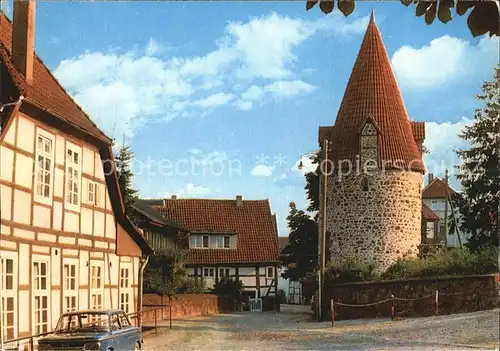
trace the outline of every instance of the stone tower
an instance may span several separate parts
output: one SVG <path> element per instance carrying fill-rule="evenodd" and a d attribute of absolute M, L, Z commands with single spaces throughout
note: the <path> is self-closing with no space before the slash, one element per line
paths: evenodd
<path fill-rule="evenodd" d="M 377 264 L 379 270 L 384 270 L 398 258 L 416 255 L 421 239 L 421 186 L 425 170 L 420 149 L 412 131 L 412 123 L 409 119 L 378 28 L 372 15 L 351 74 L 334 126 L 319 128 L 319 141 L 323 152 L 328 144 L 328 178 L 326 212 L 326 227 L 331 260 L 342 261 L 350 257 Z"/>

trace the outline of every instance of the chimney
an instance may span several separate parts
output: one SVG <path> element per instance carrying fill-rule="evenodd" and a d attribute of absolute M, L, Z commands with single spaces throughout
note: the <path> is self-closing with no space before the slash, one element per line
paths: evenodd
<path fill-rule="evenodd" d="M 14 1 L 12 35 L 12 59 L 15 66 L 24 76 L 28 84 L 32 84 L 33 78 L 34 48 L 35 11 L 35 0 L 19 0 Z"/>
<path fill-rule="evenodd" d="M 171 198 L 172 200 L 176 200 L 177 199 L 177 195 L 172 195 Z"/>
<path fill-rule="evenodd" d="M 239 207 L 243 206 L 243 200 L 242 195 L 237 195 L 236 198 L 236 206 Z"/>
<path fill-rule="evenodd" d="M 434 177 L 435 176 L 431 173 L 429 173 L 428 176 L 428 184 L 429 184 L 433 181 Z"/>

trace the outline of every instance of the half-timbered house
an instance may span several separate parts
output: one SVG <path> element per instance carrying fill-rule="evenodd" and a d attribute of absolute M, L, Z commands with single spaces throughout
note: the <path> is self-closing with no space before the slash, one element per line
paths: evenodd
<path fill-rule="evenodd" d="M 217 281 L 223 277 L 228 277 L 241 280 L 244 286 L 245 292 L 248 297 L 257 299 L 263 296 L 277 294 L 277 272 L 279 257 L 279 249 L 276 216 L 273 214 L 268 200 L 243 200 L 242 196 L 238 196 L 233 200 L 199 199 L 179 199 L 174 196 L 170 199 L 144 200 L 142 204 L 147 204 L 166 219 L 178 224 L 184 231 L 189 233 L 188 251 L 185 260 L 185 265 L 190 276 L 204 280 L 207 289 L 211 289 Z"/>
<path fill-rule="evenodd" d="M 67 311 L 88 309 L 119 308 L 129 312 L 136 311 L 140 291 L 141 267 L 144 263 L 143 255 L 150 250 L 140 232 L 126 217 L 114 167 L 111 141 L 90 119 L 65 91 L 34 51 L 35 1 L 14 1 L 13 23 L 0 11 L 0 163 L 0 189 L 1 215 L 0 238 L 0 325 L 2 342 L 52 330 L 60 314 Z"/>

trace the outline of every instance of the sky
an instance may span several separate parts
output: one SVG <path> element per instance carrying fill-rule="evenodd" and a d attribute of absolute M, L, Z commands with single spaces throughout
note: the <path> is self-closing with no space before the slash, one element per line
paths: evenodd
<path fill-rule="evenodd" d="M 468 145 L 457 136 L 464 126 L 471 123 L 474 109 L 480 106 L 474 97 L 484 80 L 491 80 L 498 57 L 498 40 L 484 36 L 474 39 L 466 26 L 466 17 L 455 16 L 446 26 L 437 20 L 431 27 L 414 15 L 414 7 L 407 8 L 398 2 L 357 2 L 355 11 L 347 18 L 336 10 L 326 17 L 316 7 L 306 12 L 304 2 L 39 2 L 36 11 L 35 49 L 61 83 L 106 134 L 130 146 L 135 155 L 133 184 L 144 198 L 168 197 L 175 194 L 182 198 L 234 198 L 239 194 L 245 199 L 269 199 L 272 209 L 277 215 L 280 235 L 288 235 L 286 220 L 290 202 L 295 202 L 299 208 L 307 208 L 304 177 L 297 167 L 302 154 L 318 150 L 318 126 L 333 124 L 372 9 L 381 32 L 411 120 L 426 121 L 426 145 L 431 153 L 424 158 L 428 171 L 440 176 L 459 162 L 454 150 Z M 11 13 L 12 3 L 6 2 L 3 8 Z M 452 178 L 452 185 L 459 190 L 459 183 Z"/>

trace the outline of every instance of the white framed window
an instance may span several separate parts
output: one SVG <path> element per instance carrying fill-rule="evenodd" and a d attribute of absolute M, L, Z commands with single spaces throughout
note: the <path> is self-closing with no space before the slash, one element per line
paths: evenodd
<path fill-rule="evenodd" d="M 205 267 L 204 269 L 203 267 L 203 277 L 213 278 L 215 276 L 215 272 L 214 268 Z"/>
<path fill-rule="evenodd" d="M 215 241 L 216 239 L 216 248 L 224 248 L 224 237 L 222 236 L 216 236 Z"/>
<path fill-rule="evenodd" d="M 76 311 L 78 307 L 78 299 L 77 262 L 79 261 L 65 259 L 63 265 L 63 313 Z"/>
<path fill-rule="evenodd" d="M 271 266 L 267 266 L 269 267 L 266 267 L 266 278 L 269 279 L 274 279 L 274 270 L 275 268 Z"/>
<path fill-rule="evenodd" d="M 439 210 L 440 208 L 440 206 L 438 200 L 432 200 L 431 203 L 431 209 L 434 210 Z"/>
<path fill-rule="evenodd" d="M 219 278 L 228 277 L 230 276 L 230 269 L 228 268 L 220 268 L 219 271 Z"/>
<path fill-rule="evenodd" d="M 131 271 L 130 267 L 125 266 L 120 268 L 120 309 L 126 313 L 126 314 L 131 312 L 130 305 L 131 307 L 131 298 L 133 291 L 131 287 L 130 281 L 131 275 L 130 273 Z M 122 262 L 121 265 L 125 265 Z"/>
<path fill-rule="evenodd" d="M 10 340 L 17 338 L 17 259 L 17 255 L 14 253 L 2 253 L 3 258 L 0 258 L 0 273 L 1 307 L 0 322 L 2 337 L 3 341 Z"/>
<path fill-rule="evenodd" d="M 434 222 L 427 222 L 426 225 L 426 237 L 430 239 L 432 239 L 434 238 L 435 226 Z"/>
<path fill-rule="evenodd" d="M 202 238 L 202 247 L 205 248 L 209 248 L 209 236 L 207 235 L 203 235 Z"/>
<path fill-rule="evenodd" d="M 442 200 L 441 203 L 441 210 L 443 210 L 444 212 L 446 205 L 446 200 Z"/>
<path fill-rule="evenodd" d="M 67 142 L 66 155 L 66 204 L 70 209 L 77 210 L 79 209 L 80 203 L 81 189 L 80 191 L 81 183 L 81 148 L 77 146 Z"/>
<path fill-rule="evenodd" d="M 104 270 L 103 267 L 103 263 L 94 262 L 90 264 L 90 292 L 91 298 L 90 305 L 91 309 L 95 310 L 99 310 L 103 308 L 103 293 L 104 289 L 103 282 L 103 274 Z"/>
<path fill-rule="evenodd" d="M 203 246 L 202 240 L 202 236 L 200 235 L 190 235 L 189 240 L 190 249 L 191 248 L 202 248 Z"/>
<path fill-rule="evenodd" d="M 97 182 L 89 181 L 87 183 L 87 197 L 86 199 L 87 203 L 91 204 L 95 206 L 101 206 L 101 184 Z"/>
<path fill-rule="evenodd" d="M 35 177 L 35 200 L 44 203 L 49 203 L 52 198 L 53 189 L 54 167 L 54 158 L 55 150 L 54 135 L 51 134 L 37 127 L 36 157 L 35 170 L 36 179 Z"/>
<path fill-rule="evenodd" d="M 224 236 L 223 239 L 224 243 L 223 244 L 224 248 L 230 248 L 230 236 Z"/>
<path fill-rule="evenodd" d="M 32 273 L 33 281 L 32 285 L 33 293 L 33 310 L 34 316 L 33 321 L 34 333 L 37 334 L 44 333 L 49 331 L 50 307 L 49 301 L 50 291 L 50 285 L 49 262 L 48 258 L 34 258 L 32 265 Z"/>

